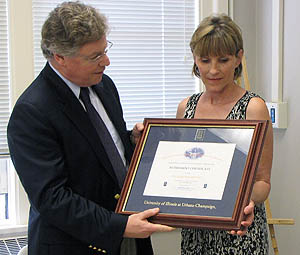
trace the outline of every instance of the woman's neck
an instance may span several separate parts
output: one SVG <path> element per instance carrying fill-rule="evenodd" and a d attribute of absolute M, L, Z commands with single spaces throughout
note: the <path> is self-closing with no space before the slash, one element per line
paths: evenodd
<path fill-rule="evenodd" d="M 245 92 L 245 90 L 239 86 L 234 83 L 230 85 L 226 86 L 223 90 L 219 91 L 214 91 L 206 90 L 201 97 L 202 97 L 202 100 L 205 100 L 207 104 L 216 105 L 222 104 L 223 105 L 229 104 L 233 102 L 236 102 Z"/>

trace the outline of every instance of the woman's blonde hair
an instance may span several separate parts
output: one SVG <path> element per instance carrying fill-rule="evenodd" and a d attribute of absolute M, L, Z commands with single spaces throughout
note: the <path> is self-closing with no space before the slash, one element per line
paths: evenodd
<path fill-rule="evenodd" d="M 243 50 L 243 41 L 241 33 L 241 30 L 238 25 L 234 23 L 232 19 L 228 16 L 224 14 L 217 15 L 213 15 L 208 17 L 203 20 L 193 34 L 190 43 L 190 47 L 194 57 L 220 56 L 229 55 L 233 55 L 237 56 L 240 50 Z M 241 76 L 242 68 L 242 62 L 235 70 L 234 77 L 235 80 Z M 200 79 L 200 74 L 197 66 L 194 62 L 192 73 Z"/>

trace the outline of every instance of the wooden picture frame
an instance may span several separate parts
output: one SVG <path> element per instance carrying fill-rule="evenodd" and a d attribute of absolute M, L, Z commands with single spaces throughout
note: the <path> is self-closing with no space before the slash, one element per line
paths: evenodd
<path fill-rule="evenodd" d="M 243 209 L 248 205 L 267 129 L 268 121 L 249 120 L 171 119 L 148 118 L 144 120 L 144 130 L 135 150 L 116 209 L 117 213 L 129 215 L 156 207 L 160 208 L 159 214 L 149 220 L 153 222 L 176 227 L 193 227 L 226 230 L 237 230 L 241 228 L 241 222 L 244 216 Z"/>

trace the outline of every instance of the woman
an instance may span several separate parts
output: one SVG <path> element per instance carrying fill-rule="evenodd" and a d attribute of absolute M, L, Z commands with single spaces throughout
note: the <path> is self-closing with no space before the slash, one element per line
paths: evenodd
<path fill-rule="evenodd" d="M 177 118 L 221 119 L 242 119 L 269 120 L 269 114 L 267 108 L 263 99 L 254 93 L 247 91 L 236 84 L 236 80 L 240 77 L 242 69 L 241 61 L 243 56 L 243 42 L 240 29 L 227 15 L 218 15 L 216 16 L 211 16 L 203 20 L 194 33 L 191 40 L 190 45 L 194 58 L 194 62 L 193 73 L 202 80 L 206 88 L 205 92 L 193 95 L 185 99 L 178 105 Z M 270 179 L 272 162 L 273 140 L 272 126 L 270 121 L 264 146 L 251 197 L 251 202 L 255 202 L 254 215 L 254 221 L 249 227 L 245 235 L 234 235 L 226 231 L 222 231 L 199 229 L 182 229 L 182 242 L 181 247 L 183 255 L 214 254 L 268 254 L 268 239 L 264 202 L 267 198 L 270 191 Z"/>

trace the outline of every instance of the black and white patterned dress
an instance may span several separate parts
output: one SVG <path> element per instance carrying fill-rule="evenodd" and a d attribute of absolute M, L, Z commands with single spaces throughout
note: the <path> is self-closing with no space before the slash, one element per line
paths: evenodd
<path fill-rule="evenodd" d="M 268 243 L 268 235 L 265 210 L 264 203 L 255 206 L 254 213 L 254 221 L 248 229 L 246 235 L 242 236 L 228 234 L 227 231 L 209 230 L 192 228 L 186 229 L 182 229 L 181 236 L 182 236 L 181 247 L 181 254 L 184 255 L 267 255 L 269 250 Z M 226 119 L 246 119 L 246 111 L 249 101 L 254 97 L 260 97 L 252 92 L 247 91 L 239 101 L 234 106 Z M 192 95 L 187 103 L 184 118 L 194 118 L 195 110 L 199 99 L 202 93 Z"/>

